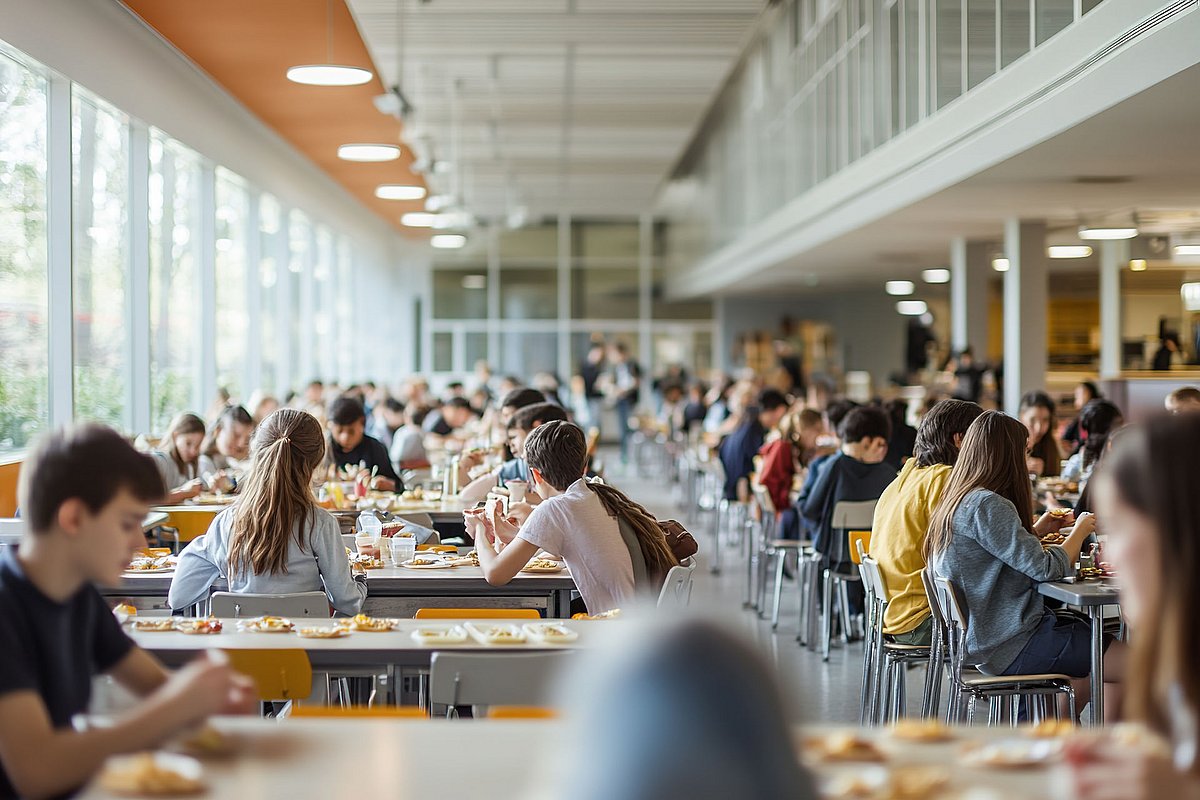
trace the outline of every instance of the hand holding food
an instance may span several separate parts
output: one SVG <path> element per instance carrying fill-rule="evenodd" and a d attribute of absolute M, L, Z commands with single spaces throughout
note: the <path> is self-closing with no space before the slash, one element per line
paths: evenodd
<path fill-rule="evenodd" d="M 1073 519 L 1068 508 L 1064 514 L 1061 509 L 1054 509 L 1042 515 L 1033 525 L 1034 532 L 1040 536 L 1056 532 L 1063 528 L 1072 525 Z"/>
<path fill-rule="evenodd" d="M 1075 523 L 1071 536 L 1081 541 L 1095 532 L 1096 520 L 1093 514 L 1085 512 L 1081 514 Z"/>
<path fill-rule="evenodd" d="M 189 664 L 171 676 L 161 691 L 168 699 L 168 705 L 181 714 L 187 723 L 197 723 L 214 714 L 236 714 L 249 713 L 253 708 L 257 699 L 252 681 L 234 670 L 225 656 L 218 651 L 213 651 Z"/>

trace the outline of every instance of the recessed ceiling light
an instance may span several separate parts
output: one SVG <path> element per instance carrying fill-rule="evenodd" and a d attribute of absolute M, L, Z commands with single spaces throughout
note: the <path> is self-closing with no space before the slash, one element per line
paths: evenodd
<path fill-rule="evenodd" d="M 339 146 L 337 153 L 338 157 L 344 160 L 360 162 L 379 162 L 395 160 L 399 158 L 401 154 L 400 147 L 396 145 L 368 143 L 353 143 Z"/>
<path fill-rule="evenodd" d="M 925 269 L 922 274 L 923 279 L 928 283 L 935 284 L 942 284 L 950 282 L 951 278 L 951 273 L 949 269 L 943 268 Z"/>
<path fill-rule="evenodd" d="M 466 236 L 459 234 L 439 234 L 431 237 L 430 243 L 434 248 L 441 249 L 458 249 L 463 247 L 466 242 Z"/>
<path fill-rule="evenodd" d="M 424 198 L 426 194 L 426 190 L 423 186 L 396 184 L 382 184 L 377 187 L 374 194 L 378 198 L 388 200 L 418 200 Z"/>
<path fill-rule="evenodd" d="M 918 300 L 907 300 L 903 301 L 899 301 L 896 307 L 899 314 L 907 316 L 920 316 L 925 314 L 928 309 L 926 302 Z"/>
<path fill-rule="evenodd" d="M 1138 234 L 1138 227 L 1099 227 L 1081 226 L 1078 231 L 1079 238 L 1085 240 L 1118 240 L 1135 238 Z"/>
<path fill-rule="evenodd" d="M 1129 262 L 1129 267 L 1131 271 L 1136 271 L 1138 272 L 1147 270 L 1148 264 L 1146 259 L 1134 259 Z"/>
<path fill-rule="evenodd" d="M 461 284 L 464 289 L 485 289 L 487 285 L 487 279 L 486 275 L 480 274 L 467 274 L 462 277 Z"/>
<path fill-rule="evenodd" d="M 903 296 L 912 294 L 915 288 L 913 281 L 901 280 L 886 281 L 885 288 L 886 293 L 893 296 Z"/>
<path fill-rule="evenodd" d="M 365 84 L 372 79 L 373 73 L 369 70 L 359 67 L 330 64 L 312 64 L 291 67 L 286 71 L 287 78 L 294 82 L 307 85 L 322 86 L 349 86 Z"/>
<path fill-rule="evenodd" d="M 1001 257 L 992 259 L 992 266 L 995 271 L 1000 272 L 1007 272 L 1010 267 L 1010 263 L 1009 259 Z"/>
<path fill-rule="evenodd" d="M 1200 256 L 1200 245 L 1176 245 L 1173 249 L 1175 255 L 1184 256 Z"/>
<path fill-rule="evenodd" d="M 401 224 L 410 227 L 433 227 L 436 215 L 426 212 L 409 212 L 402 215 L 400 219 Z"/>
<path fill-rule="evenodd" d="M 1064 245 L 1062 246 L 1052 246 L 1048 247 L 1048 256 L 1052 259 L 1066 259 L 1083 258 L 1091 256 L 1093 252 L 1091 246 L 1081 245 Z"/>

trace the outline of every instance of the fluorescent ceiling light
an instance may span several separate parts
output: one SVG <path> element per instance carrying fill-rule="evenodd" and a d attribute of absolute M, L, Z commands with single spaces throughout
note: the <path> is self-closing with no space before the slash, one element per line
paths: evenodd
<path fill-rule="evenodd" d="M 1052 246 L 1048 247 L 1048 256 L 1052 259 L 1063 259 L 1084 258 L 1092 255 L 1093 251 L 1090 246 L 1082 245 L 1066 245 L 1064 246 Z"/>
<path fill-rule="evenodd" d="M 391 200 L 418 200 L 424 198 L 426 194 L 426 190 L 423 186 L 396 184 L 382 184 L 377 187 L 375 191 L 375 196 L 380 199 Z"/>
<path fill-rule="evenodd" d="M 435 215 L 427 212 L 409 212 L 402 215 L 400 219 L 401 223 L 408 227 L 433 227 Z"/>
<path fill-rule="evenodd" d="M 894 296 L 900 296 L 911 295 L 914 290 L 914 282 L 905 280 L 894 280 L 886 282 L 885 287 L 887 294 Z"/>
<path fill-rule="evenodd" d="M 339 158 L 350 161 L 363 162 L 378 162 L 395 160 L 399 158 L 401 153 L 400 147 L 396 145 L 368 143 L 354 143 L 339 146 L 337 154 Z"/>
<path fill-rule="evenodd" d="M 897 310 L 901 315 L 910 316 L 920 316 L 925 314 L 928 309 L 926 302 L 918 300 L 906 300 L 898 302 L 896 306 Z"/>
<path fill-rule="evenodd" d="M 349 86 L 365 84 L 372 79 L 373 73 L 369 70 L 359 67 L 331 64 L 313 64 L 290 67 L 286 72 L 287 78 L 296 83 L 318 86 Z"/>
<path fill-rule="evenodd" d="M 1173 248 L 1175 255 L 1182 256 L 1200 256 L 1200 245 L 1177 245 Z"/>
<path fill-rule="evenodd" d="M 999 257 L 992 260 L 993 269 L 998 272 L 1007 272 L 1010 267 L 1010 262 L 1008 258 Z"/>
<path fill-rule="evenodd" d="M 463 276 L 461 282 L 462 288 L 467 289 L 485 289 L 487 284 L 487 279 L 486 275 L 478 274 L 469 274 Z"/>
<path fill-rule="evenodd" d="M 942 284 L 950 282 L 951 278 L 951 273 L 949 269 L 941 268 L 929 269 L 923 271 L 922 276 L 925 282 L 932 284 Z"/>
<path fill-rule="evenodd" d="M 1081 226 L 1078 231 L 1079 238 L 1085 240 L 1118 240 L 1135 238 L 1138 234 L 1138 227 L 1109 227 L 1111 228 L 1097 227 Z"/>
<path fill-rule="evenodd" d="M 439 234 L 431 237 L 430 243 L 434 248 L 441 249 L 458 249 L 463 247 L 466 242 L 466 237 L 461 234 Z"/>
<path fill-rule="evenodd" d="M 1145 259 L 1134 259 L 1129 262 L 1129 267 L 1131 271 L 1145 271 L 1149 265 Z"/>

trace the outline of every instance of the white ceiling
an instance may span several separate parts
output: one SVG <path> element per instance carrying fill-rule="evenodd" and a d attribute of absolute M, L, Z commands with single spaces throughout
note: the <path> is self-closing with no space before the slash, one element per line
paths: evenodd
<path fill-rule="evenodd" d="M 743 48 L 765 0 L 347 0 L 385 85 L 395 85 L 399 73 L 398 54 L 403 46 L 402 90 L 416 111 L 406 123 L 407 134 L 419 136 L 416 151 L 431 145 L 433 158 L 452 162 L 454 173 L 430 176 L 437 191 L 458 190 L 472 214 L 498 220 L 524 209 L 532 220 L 567 210 L 583 216 L 631 216 L 651 209 L 653 194 L 683 150 Z"/>

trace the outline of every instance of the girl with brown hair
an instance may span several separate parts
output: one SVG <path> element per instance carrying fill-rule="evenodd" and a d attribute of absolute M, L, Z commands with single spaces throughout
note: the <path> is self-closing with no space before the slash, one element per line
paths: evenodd
<path fill-rule="evenodd" d="M 325 457 L 325 442 L 320 423 L 307 412 L 286 408 L 275 411 L 258 426 L 251 445 L 251 463 L 236 503 L 216 516 L 207 533 L 190 542 L 181 555 L 168 597 L 171 608 L 179 610 L 204 600 L 216 578 L 224 577 L 231 592 L 279 594 L 324 590 L 336 611 L 350 616 L 359 612 L 367 593 L 364 575 L 352 576 L 337 520 L 317 506 L 310 487 L 314 473 Z"/>
<path fill-rule="evenodd" d="M 1040 537 L 1071 525 L 1071 518 L 1046 514 L 1034 523 L 1032 516 L 1032 492 L 1024 461 L 1029 433 L 1021 422 L 996 411 L 985 411 L 970 425 L 940 501 L 930 521 L 925 555 L 937 575 L 951 579 L 967 603 L 967 660 L 989 675 L 1056 673 L 1082 679 L 1076 682 L 1077 712 L 1088 700 L 1086 677 L 1090 674 L 1090 626 L 1082 618 L 1057 614 L 1045 606 L 1036 583 L 1058 580 L 1071 574 L 1084 540 L 1094 531 L 1094 517 L 1082 514 L 1064 543 L 1043 548 Z M 1120 668 L 1116 663 L 1106 676 L 1118 681 Z"/>
<path fill-rule="evenodd" d="M 1058 476 L 1061 471 L 1061 452 L 1055 437 L 1056 421 L 1056 405 L 1049 395 L 1041 391 L 1029 391 L 1021 399 L 1019 414 L 1020 420 L 1027 429 L 1029 437 L 1026 461 L 1026 472 L 1041 477 L 1049 477 Z"/>
<path fill-rule="evenodd" d="M 185 412 L 177 415 L 171 422 L 160 443 L 162 448 L 151 453 L 167 488 L 167 502 L 173 504 L 196 496 L 203 490 L 203 482 L 200 478 L 199 463 L 201 447 L 205 434 L 205 422 L 197 415 Z"/>
<path fill-rule="evenodd" d="M 1130 715 L 1171 741 L 1172 756 L 1153 754 L 1144 749 L 1105 741 L 1078 743 L 1070 752 L 1076 797 L 1089 799 L 1120 798 L 1131 800 L 1171 797 L 1181 800 L 1200 797 L 1200 760 L 1197 756 L 1200 697 L 1200 629 L 1193 618 L 1200 603 L 1200 541 L 1195 534 L 1200 515 L 1200 495 L 1195 488 L 1195 476 L 1200 468 L 1200 416 L 1184 416 L 1155 418 L 1140 428 L 1125 431 L 1095 475 L 1096 497 L 1108 537 L 1107 554 L 1117 572 L 1123 613 L 1132 633 L 1127 694 Z"/>
<path fill-rule="evenodd" d="M 214 473 L 234 469 L 249 458 L 249 447 L 255 424 L 254 419 L 246 409 L 238 404 L 226 407 L 211 428 L 202 445 L 200 464 L 201 473 L 209 472 Z"/>

